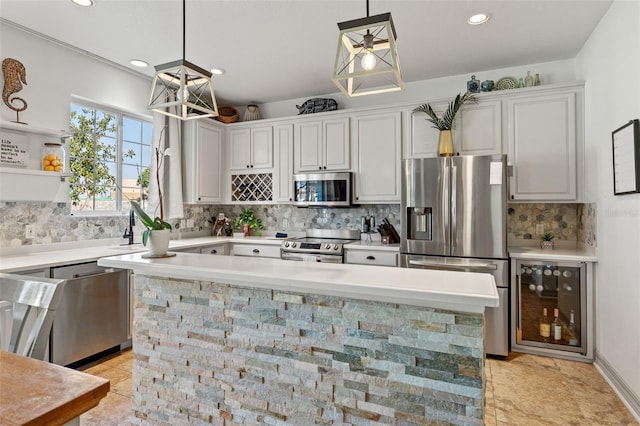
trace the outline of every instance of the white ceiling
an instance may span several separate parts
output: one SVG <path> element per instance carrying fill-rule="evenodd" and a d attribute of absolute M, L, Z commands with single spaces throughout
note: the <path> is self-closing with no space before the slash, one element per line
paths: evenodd
<path fill-rule="evenodd" d="M 317 96 L 338 91 L 331 78 L 338 35 L 337 23 L 366 16 L 366 0 L 187 0 L 186 59 L 206 69 L 217 67 L 225 69 L 227 74 L 213 78 L 219 105 L 240 105 Z M 576 55 L 610 5 L 612 0 L 518 0 L 496 1 L 428 0 L 370 0 L 370 15 L 391 12 L 398 36 L 398 47 L 402 73 L 405 83 L 450 75 L 478 73 L 485 70 L 572 58 Z M 153 76 L 153 66 L 182 58 L 182 2 L 177 0 L 96 0 L 93 8 L 78 7 L 69 0 L 1 0 L 0 17 L 27 28 L 130 68 L 129 59 L 143 59 L 152 65 L 143 73 Z M 480 11 L 492 13 L 492 19 L 484 25 L 471 26 L 466 23 L 469 16 Z"/>

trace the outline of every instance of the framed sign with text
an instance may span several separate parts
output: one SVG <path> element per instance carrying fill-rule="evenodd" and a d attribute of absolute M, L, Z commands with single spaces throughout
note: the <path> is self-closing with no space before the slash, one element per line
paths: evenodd
<path fill-rule="evenodd" d="M 30 159 L 29 141 L 25 135 L 8 132 L 0 132 L 0 166 L 26 167 Z"/>
<path fill-rule="evenodd" d="M 614 195 L 618 195 L 640 193 L 640 121 L 635 119 L 612 132 L 613 164 L 614 190 Z"/>

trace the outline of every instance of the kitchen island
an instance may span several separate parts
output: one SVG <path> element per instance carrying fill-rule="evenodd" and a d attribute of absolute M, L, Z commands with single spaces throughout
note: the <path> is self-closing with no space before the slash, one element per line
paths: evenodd
<path fill-rule="evenodd" d="M 428 419 L 457 424 L 482 424 L 484 411 L 484 308 L 498 305 L 498 296 L 492 276 L 487 274 L 322 263 L 288 262 L 283 260 L 180 253 L 174 257 L 147 260 L 137 253 L 100 259 L 99 265 L 131 269 L 135 272 L 133 348 L 134 358 L 133 411 L 137 422 L 181 424 L 194 422 L 295 425 L 318 424 L 424 424 Z"/>

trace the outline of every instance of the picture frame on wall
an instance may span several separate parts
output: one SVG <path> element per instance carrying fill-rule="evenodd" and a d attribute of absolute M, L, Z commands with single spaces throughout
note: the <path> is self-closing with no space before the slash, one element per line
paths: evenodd
<path fill-rule="evenodd" d="M 640 193 L 640 119 L 634 119 L 612 132 L 613 166 L 614 190 L 614 195 L 623 195 L 627 194 Z"/>

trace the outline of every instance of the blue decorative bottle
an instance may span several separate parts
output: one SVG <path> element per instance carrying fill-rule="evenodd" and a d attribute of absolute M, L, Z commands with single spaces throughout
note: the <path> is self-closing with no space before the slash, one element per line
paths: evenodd
<path fill-rule="evenodd" d="M 480 80 L 476 79 L 474 74 L 473 76 L 472 74 L 471 79 L 472 80 L 467 81 L 467 91 L 471 93 L 479 93 L 480 89 Z"/>

